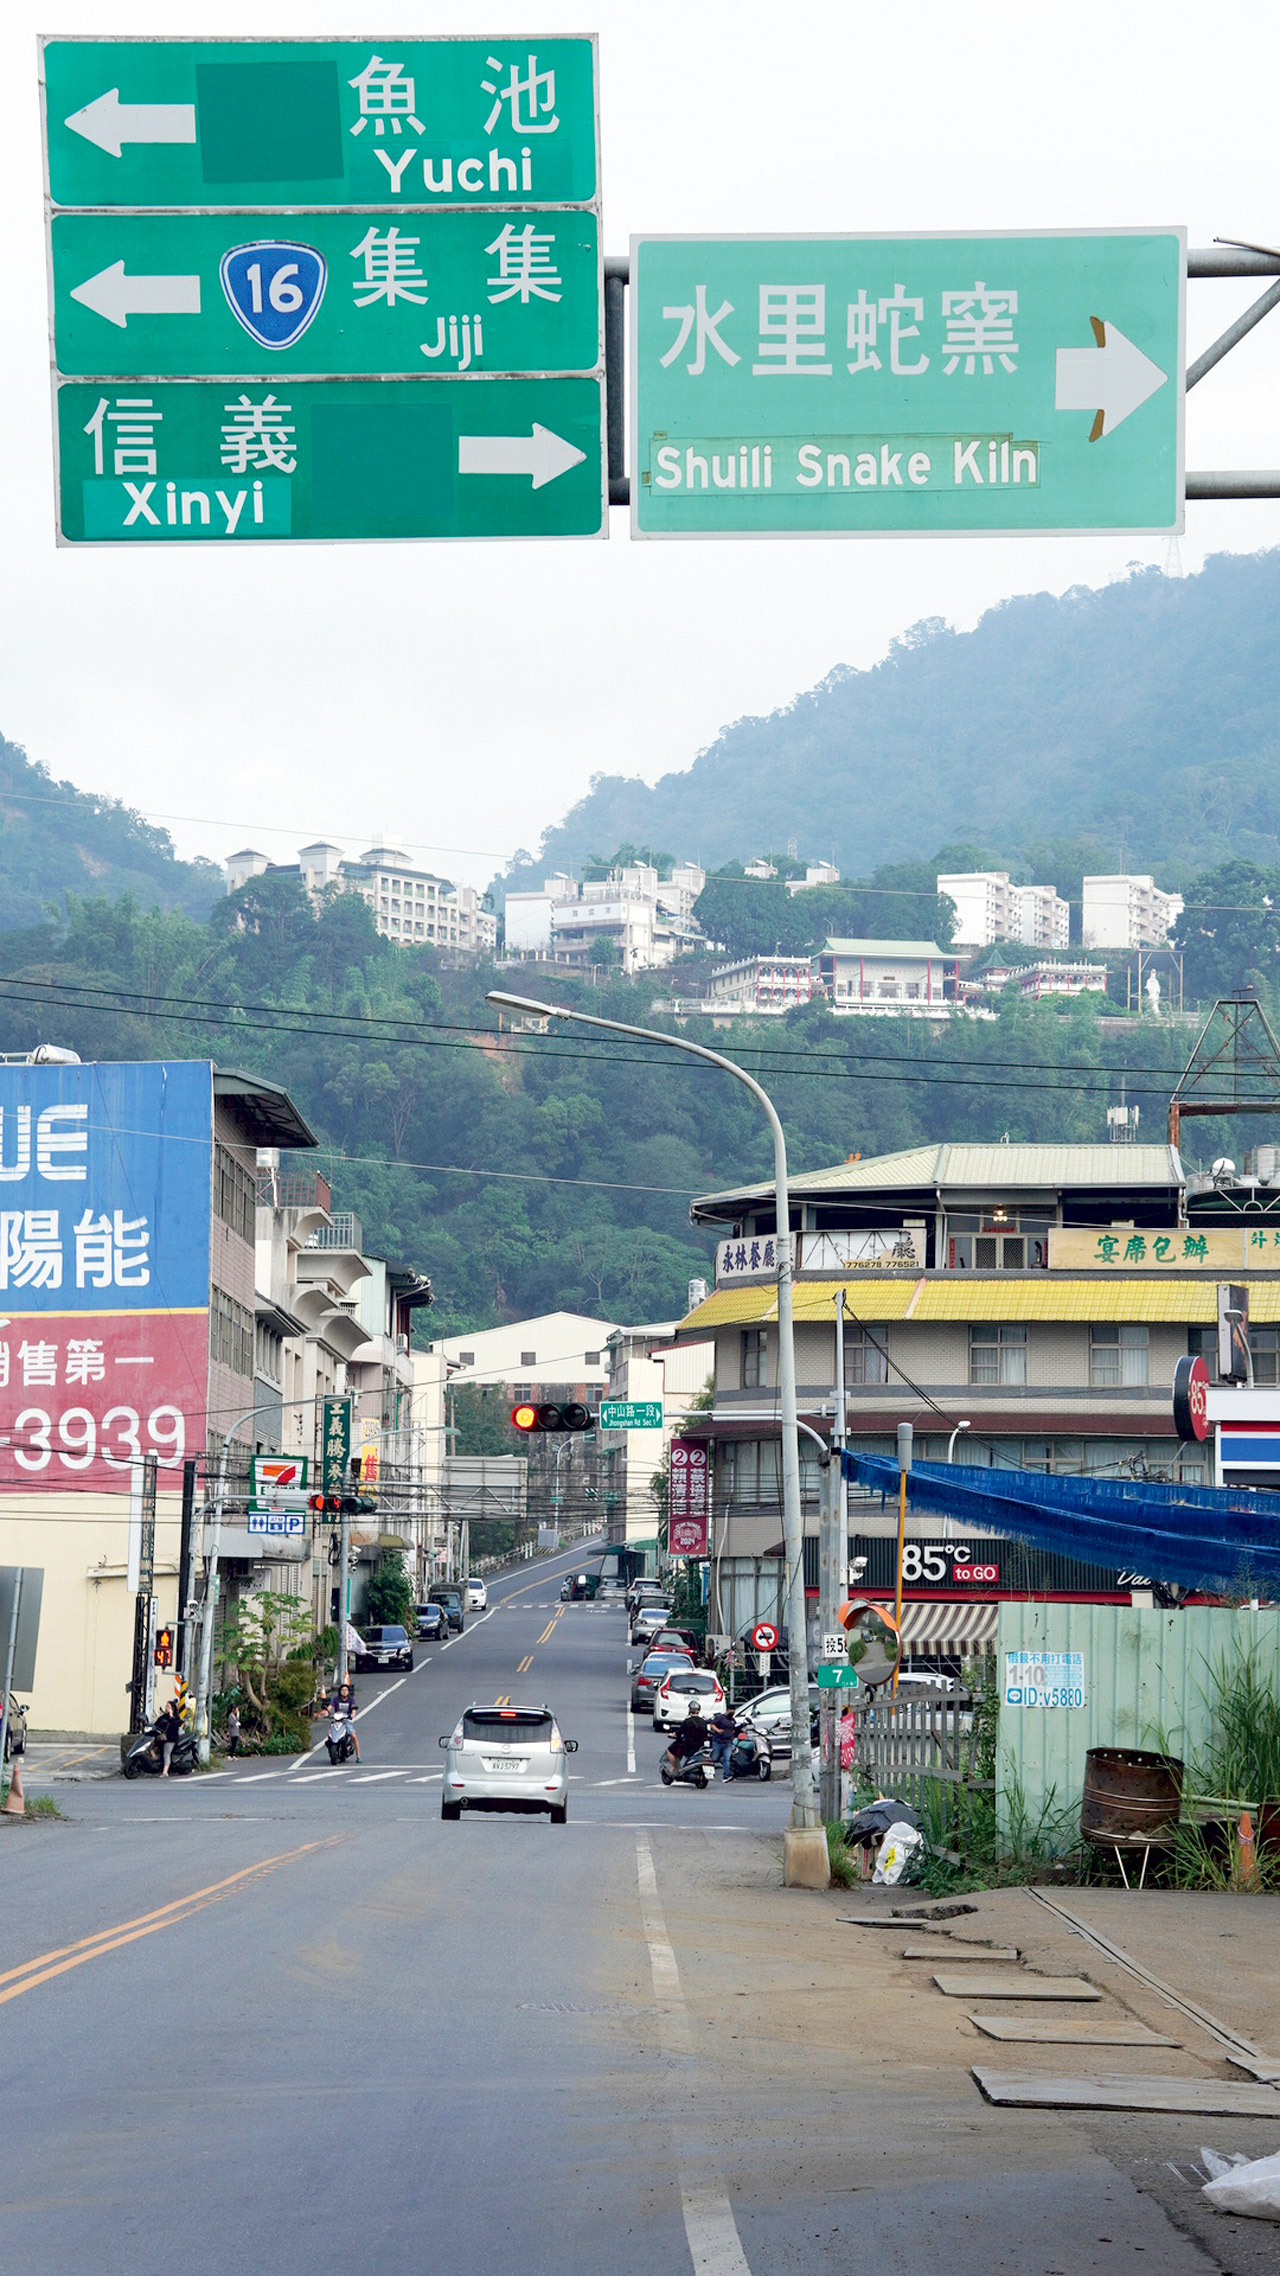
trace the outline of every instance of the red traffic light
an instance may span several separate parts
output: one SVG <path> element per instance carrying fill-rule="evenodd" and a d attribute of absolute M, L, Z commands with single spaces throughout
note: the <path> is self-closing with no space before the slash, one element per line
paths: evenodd
<path fill-rule="evenodd" d="M 174 1630 L 168 1625 L 157 1628 L 153 1655 L 154 1665 L 160 1669 L 168 1669 L 173 1665 L 174 1649 Z"/>
<path fill-rule="evenodd" d="M 514 1427 L 523 1433 L 580 1433 L 595 1428 L 595 1417 L 587 1406 L 578 1402 L 568 1402 L 563 1404 L 522 1402 L 511 1410 L 511 1421 Z"/>
<path fill-rule="evenodd" d="M 330 1518 L 337 1518 L 341 1513 L 341 1501 L 337 1495 L 311 1495 L 308 1500 L 308 1507 L 311 1512 Z"/>

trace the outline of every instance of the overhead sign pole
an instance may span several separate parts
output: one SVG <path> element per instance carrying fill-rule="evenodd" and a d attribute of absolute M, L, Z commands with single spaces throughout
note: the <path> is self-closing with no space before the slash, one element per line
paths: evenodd
<path fill-rule="evenodd" d="M 42 44 L 60 541 L 166 543 L 608 534 L 595 40 L 500 38 L 354 42 L 52 39 Z"/>

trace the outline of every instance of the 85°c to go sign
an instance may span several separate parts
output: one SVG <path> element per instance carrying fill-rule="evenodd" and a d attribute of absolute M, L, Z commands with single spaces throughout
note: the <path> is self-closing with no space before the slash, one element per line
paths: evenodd
<path fill-rule="evenodd" d="M 1183 353 L 1185 232 L 1175 229 L 923 237 L 633 238 L 631 258 L 634 440 L 633 533 L 640 537 L 886 535 L 1181 529 L 1183 504 Z"/>

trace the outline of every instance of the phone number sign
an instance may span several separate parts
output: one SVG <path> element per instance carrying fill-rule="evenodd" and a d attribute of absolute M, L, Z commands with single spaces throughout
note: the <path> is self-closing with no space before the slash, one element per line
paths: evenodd
<path fill-rule="evenodd" d="M 84 1489 L 118 1494 L 127 1488 L 130 1462 L 140 1456 L 156 1454 L 160 1486 L 179 1487 L 184 1457 L 204 1445 L 209 1313 L 204 1309 L 181 1312 L 15 1314 L 0 1318 L 0 1481 L 24 1491 Z"/>
<path fill-rule="evenodd" d="M 1084 1653 L 1068 1651 L 1023 1651 L 1006 1651 L 1002 1699 L 1005 1706 L 1035 1709 L 1080 1708 L 1087 1704 Z"/>

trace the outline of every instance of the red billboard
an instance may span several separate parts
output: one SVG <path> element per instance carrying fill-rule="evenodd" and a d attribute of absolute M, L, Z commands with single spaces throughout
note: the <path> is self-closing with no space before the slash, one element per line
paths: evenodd
<path fill-rule="evenodd" d="M 208 1313 L 205 1309 L 183 1311 L 0 1313 L 0 1488 L 28 1490 L 79 1488 L 115 1493 L 129 1490 L 129 1462 L 140 1455 L 157 1454 L 159 1487 L 180 1487 L 184 1457 L 203 1448 L 208 1355 Z"/>

